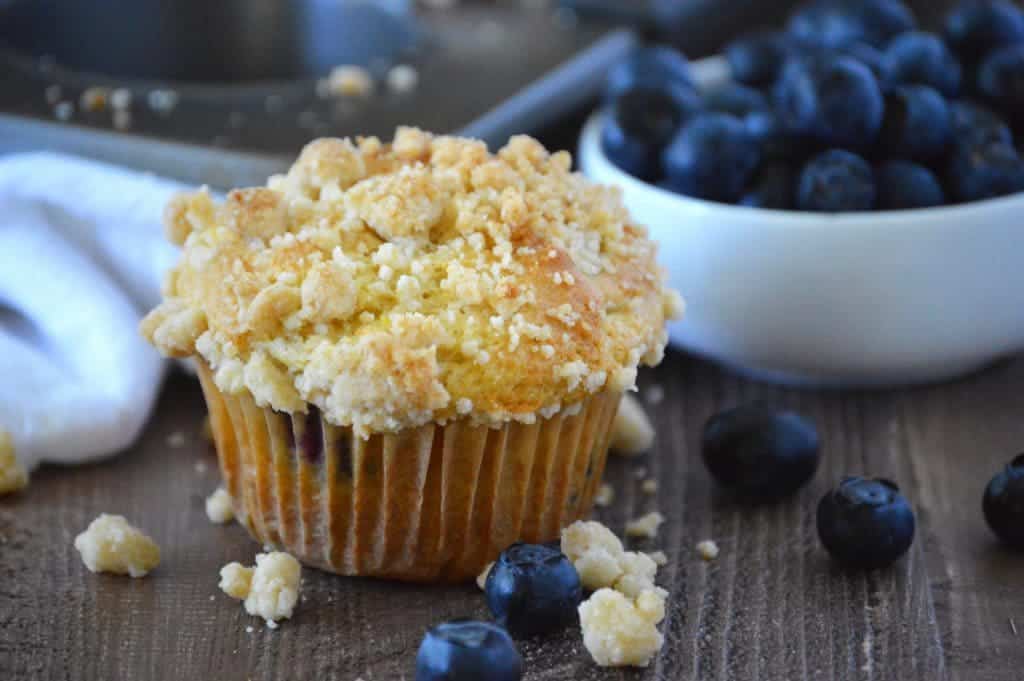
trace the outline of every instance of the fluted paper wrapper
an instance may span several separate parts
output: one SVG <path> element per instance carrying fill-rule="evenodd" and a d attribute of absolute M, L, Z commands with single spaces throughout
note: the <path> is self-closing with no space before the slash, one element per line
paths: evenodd
<path fill-rule="evenodd" d="M 621 395 L 607 391 L 590 397 L 575 416 L 561 412 L 530 425 L 511 422 L 498 429 L 472 424 L 464 419 L 361 438 L 348 428 L 331 425 L 312 406 L 309 414 L 289 415 L 258 407 L 250 395 L 224 395 L 216 386 L 208 367 L 198 362 L 225 487 L 232 497 L 236 516 L 257 541 L 288 551 L 304 563 L 335 573 L 418 581 L 463 581 L 475 577 L 500 551 L 515 541 L 542 542 L 558 538 L 561 528 L 588 514 L 604 470 L 614 417 Z"/>

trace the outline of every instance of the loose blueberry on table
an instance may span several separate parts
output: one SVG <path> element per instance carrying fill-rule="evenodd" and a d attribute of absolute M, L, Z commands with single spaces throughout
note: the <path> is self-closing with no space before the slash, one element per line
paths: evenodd
<path fill-rule="evenodd" d="M 820 457 L 819 437 L 813 424 L 795 412 L 777 409 L 760 403 L 736 407 L 713 416 L 705 424 L 702 437 L 702 454 L 705 465 L 712 476 L 721 486 L 749 499 L 757 501 L 770 501 L 791 495 L 803 486 L 816 472 Z"/>
<path fill-rule="evenodd" d="M 421 643 L 416 662 L 416 681 L 477 681 L 484 679 L 491 681 L 518 681 L 522 678 L 523 664 L 521 657 L 508 633 L 500 627 L 489 623 L 464 619 L 443 623 L 429 630 Z"/>
<path fill-rule="evenodd" d="M 989 527 L 1005 544 L 1014 548 L 1024 550 L 1024 455 L 1019 455 L 991 480 L 986 488 L 983 499 L 983 512 Z"/>
<path fill-rule="evenodd" d="M 912 544 L 915 532 L 915 518 L 911 506 L 895 484 L 885 479 L 867 479 L 859 477 L 848 477 L 822 498 L 817 508 L 817 527 L 820 540 L 828 552 L 839 562 L 849 566 L 867 569 L 881 568 L 890 565 L 906 553 Z"/>
<path fill-rule="evenodd" d="M 919 28 L 911 11 L 900 0 L 817 0 L 796 10 L 784 31 L 755 31 L 729 44 L 724 52 L 734 80 L 697 92 L 687 59 L 669 47 L 647 48 L 615 67 L 609 75 L 602 145 L 609 159 L 629 174 L 677 193 L 702 199 L 751 207 L 826 212 L 909 209 L 981 200 L 1024 192 L 1024 160 L 1017 145 L 1024 137 L 1024 9 L 1004 0 L 966 0 L 947 15 L 942 35 Z M 780 185 L 789 176 L 789 189 Z M 707 118 L 722 113 L 730 118 Z"/>
<path fill-rule="evenodd" d="M 525 637 L 554 632 L 573 624 L 577 619 L 577 609 L 582 599 L 582 588 L 579 576 L 574 566 L 559 548 L 550 545 L 517 543 L 504 550 L 489 572 L 485 585 L 487 603 L 496 621 L 516 637 Z"/>

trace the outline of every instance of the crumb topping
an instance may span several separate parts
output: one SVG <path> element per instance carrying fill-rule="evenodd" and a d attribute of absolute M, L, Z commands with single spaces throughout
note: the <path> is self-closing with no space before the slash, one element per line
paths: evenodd
<path fill-rule="evenodd" d="M 613 423 L 611 447 L 611 451 L 627 456 L 636 456 L 649 450 L 653 445 L 655 437 L 655 429 L 638 401 L 632 396 L 627 394 L 622 397 L 616 417 Z"/>
<path fill-rule="evenodd" d="M 607 507 L 611 505 L 615 498 L 615 490 L 610 484 L 602 483 L 598 489 L 594 497 L 594 504 L 599 507 Z"/>
<path fill-rule="evenodd" d="M 657 536 L 658 529 L 665 520 L 664 516 L 659 512 L 653 511 L 628 522 L 626 526 L 626 532 L 627 536 L 652 539 Z"/>
<path fill-rule="evenodd" d="M 211 522 L 218 524 L 224 524 L 234 520 L 234 515 L 231 497 L 223 487 L 219 487 L 205 500 L 205 509 L 207 516 Z"/>
<path fill-rule="evenodd" d="M 400 128 L 389 145 L 375 138 L 317 140 L 308 145 L 288 173 L 270 178 L 267 187 L 234 190 L 219 204 L 205 191 L 178 197 L 166 209 L 167 235 L 184 248 L 182 260 L 165 282 L 164 300 L 141 324 L 143 334 L 167 356 L 200 356 L 212 367 L 218 387 L 229 394 L 248 389 L 259 405 L 294 414 L 316 404 L 329 421 L 366 435 L 464 416 L 493 426 L 512 419 L 529 422 L 604 389 L 633 389 L 638 364 L 658 364 L 666 341 L 665 321 L 683 310 L 679 296 L 667 288 L 646 230 L 630 220 L 616 189 L 594 185 L 570 170 L 571 159 L 566 152 L 551 154 L 529 137 L 514 137 L 494 155 L 481 142 Z"/>
<path fill-rule="evenodd" d="M 0 495 L 12 493 L 22 489 L 28 485 L 29 477 L 28 472 L 16 457 L 12 438 L 9 432 L 0 427 Z"/>
<path fill-rule="evenodd" d="M 720 550 L 717 544 L 712 540 L 701 540 L 696 546 L 697 553 L 704 561 L 712 561 L 718 557 Z"/>
<path fill-rule="evenodd" d="M 298 601 L 301 582 L 301 566 L 293 556 L 284 551 L 256 554 L 256 564 L 253 569 L 234 562 L 224 566 L 220 572 L 220 588 L 232 598 L 243 600 L 246 612 L 251 615 L 263 617 L 270 628 L 277 628 L 279 620 L 290 618 Z"/>
<path fill-rule="evenodd" d="M 129 523 L 124 516 L 103 513 L 92 521 L 86 530 L 75 538 L 74 545 L 79 552 L 86 567 L 94 573 L 104 572 L 118 574 L 127 574 L 134 578 L 143 577 L 158 565 L 160 560 L 160 549 L 154 541 L 140 530 Z"/>

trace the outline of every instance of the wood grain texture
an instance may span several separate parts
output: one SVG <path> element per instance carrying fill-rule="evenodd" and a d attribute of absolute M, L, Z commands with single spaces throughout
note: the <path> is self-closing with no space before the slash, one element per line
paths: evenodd
<path fill-rule="evenodd" d="M 696 679 L 711 681 L 845 679 L 1008 681 L 1021 678 L 1024 661 L 1024 623 L 1024 557 L 999 549 L 986 530 L 980 511 L 980 494 L 988 478 L 1024 444 L 1024 360 L 1005 364 L 965 380 L 941 386 L 890 392 L 796 392 L 749 382 L 672 352 L 663 366 L 642 376 L 642 396 L 657 384 L 666 394 L 658 405 L 647 404 L 660 434 L 655 451 L 638 459 L 612 458 L 606 476 L 618 493 L 614 504 L 596 515 L 619 531 L 629 518 L 657 508 L 669 518 L 657 539 L 636 547 L 665 550 L 671 559 L 658 578 L 671 593 L 664 652 L 647 671 L 599 670 L 584 652 L 578 630 L 522 645 L 530 680 Z M 0 680 L 343 680 L 412 679 L 413 658 L 424 629 L 452 616 L 487 616 L 483 600 L 474 586 L 433 587 L 341 578 L 307 569 L 302 601 L 294 618 L 273 632 L 216 589 L 218 568 L 232 560 L 250 561 L 258 548 L 238 525 L 214 526 L 204 517 L 203 500 L 218 484 L 214 455 L 198 435 L 204 408 L 197 384 L 178 375 L 165 388 L 158 412 L 138 446 L 113 460 L 85 467 L 41 469 L 26 492 L 0 501 Z M 722 408 L 757 399 L 794 407 L 817 421 L 823 438 L 824 464 L 813 482 L 792 500 L 767 507 L 744 507 L 713 489 L 698 456 L 700 431 L 706 418 Z M 813 518 L 816 501 L 831 483 L 847 472 L 884 475 L 899 481 L 919 511 L 919 534 L 910 556 L 891 569 L 868 574 L 842 571 L 829 561 L 817 542 Z M 101 511 L 122 513 L 158 539 L 164 559 L 152 576 L 139 580 L 88 573 L 72 546 L 73 537 Z M 706 537 L 715 539 L 723 550 L 716 561 L 704 563 L 693 546 Z M 643 494 L 637 470 L 642 468 L 661 483 L 656 495 Z M 176 430 L 186 434 L 186 446 L 172 449 L 166 439 Z"/>

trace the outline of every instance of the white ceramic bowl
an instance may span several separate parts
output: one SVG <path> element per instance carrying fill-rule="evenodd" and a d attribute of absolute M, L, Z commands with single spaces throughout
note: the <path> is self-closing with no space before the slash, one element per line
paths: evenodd
<path fill-rule="evenodd" d="M 593 180 L 621 187 L 625 203 L 636 220 L 649 228 L 672 284 L 687 300 L 687 317 L 669 328 L 673 344 L 760 377 L 792 384 L 847 386 L 876 386 L 938 381 L 971 371 L 1001 357 L 1024 349 L 1024 195 L 936 209 L 830 215 L 763 210 L 719 204 L 677 195 L 632 177 L 612 165 L 600 146 L 601 113 L 594 114 L 583 131 L 578 156 L 582 171 Z"/>

